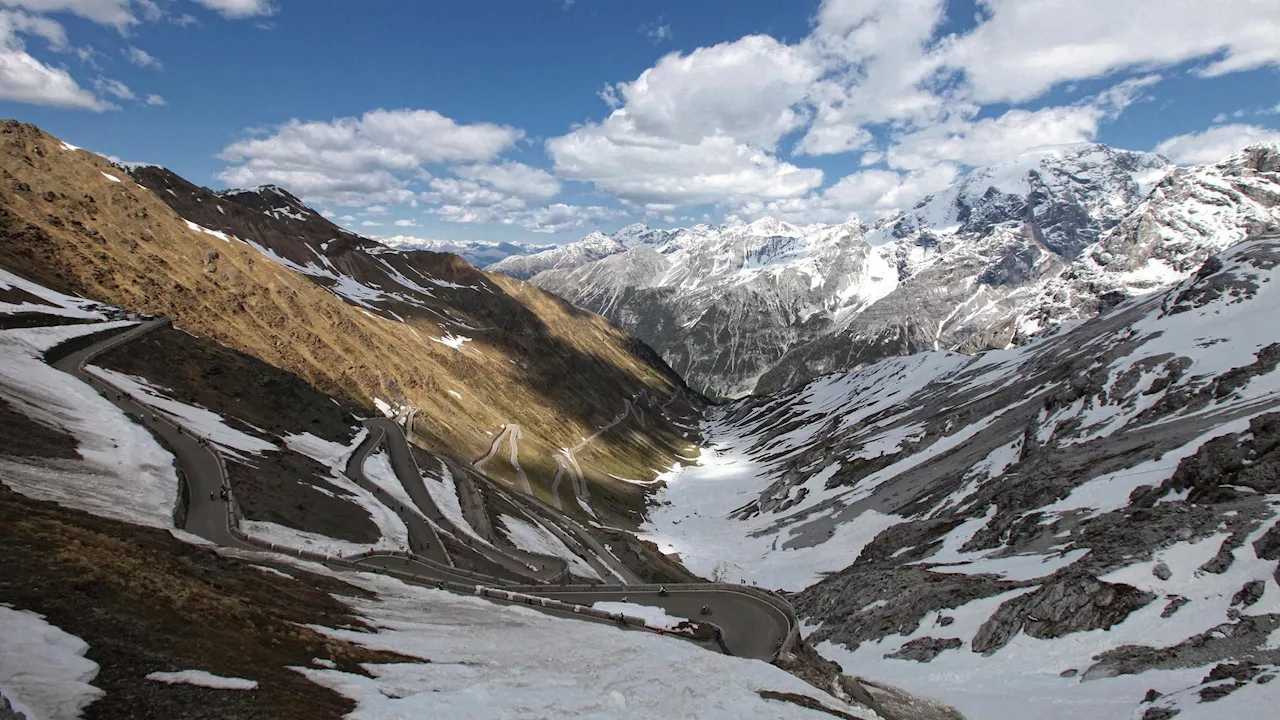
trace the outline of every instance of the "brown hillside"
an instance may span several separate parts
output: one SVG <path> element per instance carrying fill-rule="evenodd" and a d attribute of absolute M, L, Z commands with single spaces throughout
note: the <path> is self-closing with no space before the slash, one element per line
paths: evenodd
<path fill-rule="evenodd" d="M 396 253 L 334 227 L 315 214 L 313 222 L 270 216 L 250 198 L 220 197 L 164 171 L 140 170 L 137 179 L 156 188 L 154 193 L 103 158 L 68 146 L 33 126 L 8 120 L 0 130 L 0 265 L 56 289 L 175 319 L 178 327 L 235 348 L 301 376 L 321 390 L 371 408 L 375 397 L 417 408 L 415 431 L 422 445 L 468 462 L 484 454 L 504 423 L 521 425 L 520 462 L 545 501 L 556 466 L 551 453 L 576 444 L 619 413 L 627 400 L 644 390 L 662 402 L 683 387 L 679 379 L 647 348 L 599 316 L 574 308 L 531 285 L 480 272 L 455 256 L 421 252 Z M 595 445 L 615 474 L 620 462 L 637 478 L 669 465 L 686 444 L 669 424 L 652 417 L 638 432 L 644 449 Z M 327 289 L 351 280 L 387 292 L 370 301 L 339 297 Z M 171 208 L 185 205 L 202 209 L 183 213 L 205 227 L 225 230 L 229 240 L 192 227 Z M 613 482 L 600 467 L 583 466 L 588 479 L 608 493 Z M 306 264 L 308 258 L 331 275 L 304 274 L 281 263 Z M 458 350 L 436 340 L 451 333 L 472 338 Z M 494 460 L 486 469 L 502 479 L 511 466 Z M 565 509 L 577 508 L 562 487 Z M 630 498 L 629 486 L 614 490 Z M 179 184 L 172 193 L 161 183 Z"/>

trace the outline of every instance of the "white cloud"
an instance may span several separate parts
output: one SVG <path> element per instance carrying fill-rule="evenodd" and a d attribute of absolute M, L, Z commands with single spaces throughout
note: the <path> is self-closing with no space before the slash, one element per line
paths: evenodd
<path fill-rule="evenodd" d="M 816 222 L 841 222 L 854 218 L 868 220 L 911 207 L 927 195 L 949 186 L 959 176 L 957 167 L 948 163 L 939 163 L 918 171 L 867 170 L 845 176 L 824 191 L 806 197 L 763 203 L 749 203 L 738 209 L 738 215 L 755 219 L 767 215 L 799 223 Z"/>
<path fill-rule="evenodd" d="M 461 125 L 436 112 L 425 110 L 377 110 L 355 117 L 342 118 L 329 122 L 290 121 L 265 137 L 248 138 L 229 145 L 218 157 L 233 164 L 218 176 L 230 185 L 250 186 L 272 183 L 287 187 L 302 197 L 336 205 L 408 204 L 417 196 L 407 185 L 430 177 L 425 164 L 489 162 L 523 136 L 523 132 L 510 127 L 488 123 Z"/>
<path fill-rule="evenodd" d="M 1245 124 L 1216 125 L 1202 132 L 1180 135 L 1167 139 L 1156 146 L 1155 151 L 1180 164 L 1200 164 L 1215 163 L 1248 146 L 1263 143 L 1280 143 L 1280 130 L 1269 129 Z"/>
<path fill-rule="evenodd" d="M 1169 67 L 1195 58 L 1207 61 L 1200 73 L 1210 76 L 1280 63 L 1280 14 L 1274 0 L 1144 0 L 1140 2 L 1108 0 L 979 0 L 980 7 L 990 16 L 969 34 L 949 40 L 939 52 L 945 65 L 964 70 L 975 100 L 985 102 L 1032 100 L 1058 83 L 1071 80 L 1102 77 L 1122 69 Z"/>
<path fill-rule="evenodd" d="M 475 181 L 455 178 L 434 178 L 429 183 L 430 190 L 422 195 L 422 199 L 431 203 L 460 206 L 470 208 L 499 208 L 511 211 L 522 210 L 525 206 L 525 200 L 485 186 Z"/>
<path fill-rule="evenodd" d="M 868 139 L 863 125 L 903 119 L 923 120 L 939 114 L 945 100 L 923 86 L 938 69 L 940 61 L 928 52 L 930 40 L 944 18 L 945 0 L 825 0 L 819 11 L 814 33 L 802 43 L 824 70 L 824 78 L 810 89 L 809 99 L 816 108 L 815 121 L 797 146 L 797 153 L 813 155 L 833 154 L 861 148 Z"/>
<path fill-rule="evenodd" d="M 556 196 L 561 190 L 560 182 L 552 175 L 546 171 L 513 161 L 507 161 L 497 165 L 472 165 L 453 168 L 453 172 L 458 176 L 484 183 L 498 191 L 527 199 L 546 200 Z"/>
<path fill-rule="evenodd" d="M 417 227 L 418 223 L 414 220 L 408 219 L 398 219 L 393 224 L 398 227 Z"/>
<path fill-rule="evenodd" d="M 38 13 L 62 12 L 76 15 L 103 25 L 113 26 L 122 30 L 140 22 L 135 11 L 141 11 L 148 17 L 155 3 L 136 3 L 131 0 L 0 0 L 0 5 L 27 10 Z"/>
<path fill-rule="evenodd" d="M 360 224 L 364 227 L 378 227 L 383 226 L 381 222 L 370 220 L 365 220 Z"/>
<path fill-rule="evenodd" d="M 67 50 L 67 39 L 63 27 L 55 21 L 18 11 L 1 10 L 0 15 L 0 99 L 24 103 L 56 107 L 97 111 L 117 109 L 115 105 L 101 99 L 79 85 L 65 69 L 46 65 L 27 53 L 20 34 L 42 37 L 53 51 Z"/>
<path fill-rule="evenodd" d="M 156 94 L 148 94 L 145 100 L 145 104 L 149 106 L 165 106 L 169 103 L 160 95 Z"/>
<path fill-rule="evenodd" d="M 1076 107 L 1054 107 L 1036 111 L 1011 110 L 997 117 L 973 121 L 961 119 L 941 123 L 897 136 L 887 155 L 889 166 L 902 169 L 924 169 L 941 162 L 951 162 L 972 166 L 994 163 L 1014 156 L 1031 147 L 1092 141 L 1103 114 L 1096 106 Z"/>
<path fill-rule="evenodd" d="M 276 8 L 270 0 L 194 0 L 199 4 L 224 16 L 231 19 L 240 19 L 252 17 L 270 15 L 276 13 Z"/>
<path fill-rule="evenodd" d="M 751 35 L 736 41 L 698 49 L 687 55 L 672 52 L 632 82 L 615 85 L 617 97 L 624 104 L 626 116 L 636 132 L 693 145 L 708 137 L 724 136 L 768 150 L 774 149 L 780 137 L 803 124 L 805 117 L 795 108 L 806 96 L 809 84 L 816 80 L 821 70 L 801 51 L 765 35 Z"/>
<path fill-rule="evenodd" d="M 137 66 L 143 68 L 162 69 L 163 65 L 159 60 L 145 51 L 136 47 L 131 46 L 123 51 L 122 49 L 122 54 L 132 63 Z"/>
<path fill-rule="evenodd" d="M 621 217 L 623 213 L 614 209 L 598 206 L 577 206 L 557 203 L 534 211 L 519 220 L 519 225 L 536 233 L 557 233 L 583 229 L 602 222 Z"/>
<path fill-rule="evenodd" d="M 122 100 L 134 100 L 136 97 L 130 88 L 121 81 L 101 76 L 93 80 L 93 86 L 99 93 L 112 96 Z"/>
<path fill-rule="evenodd" d="M 386 206 L 376 205 L 370 205 L 364 209 L 364 213 L 371 215 L 381 215 L 386 214 L 390 211 Z"/>
<path fill-rule="evenodd" d="M 822 183 L 822 170 L 802 168 L 780 161 L 771 154 L 723 135 L 708 136 L 690 144 L 638 132 L 623 110 L 618 110 L 604 123 L 587 125 L 561 137 L 548 140 L 547 148 L 554 161 L 557 174 L 564 178 L 589 181 L 629 202 L 642 203 L 657 202 L 675 205 L 693 205 L 737 198 L 775 199 L 800 196 Z"/>
<path fill-rule="evenodd" d="M 1033 111 L 1014 109 L 997 116 L 973 121 L 964 110 L 919 129 L 895 133 L 887 153 L 887 162 L 891 167 L 910 170 L 924 169 L 938 163 L 953 163 L 969 166 L 985 165 L 1006 160 L 1034 147 L 1094 141 L 1102 122 L 1119 114 L 1123 109 L 1139 99 L 1147 89 L 1160 81 L 1160 76 L 1149 75 L 1122 82 L 1076 105 L 1043 108 Z"/>

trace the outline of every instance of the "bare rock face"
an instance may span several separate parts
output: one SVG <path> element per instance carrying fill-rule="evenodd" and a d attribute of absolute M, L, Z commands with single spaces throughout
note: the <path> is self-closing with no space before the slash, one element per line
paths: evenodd
<path fill-rule="evenodd" d="M 962 647 L 964 643 L 958 638 L 944 638 L 922 637 L 904 644 L 901 648 L 893 653 L 883 655 L 887 659 L 899 659 L 912 660 L 923 663 L 929 662 L 945 651 Z"/>
<path fill-rule="evenodd" d="M 988 654 L 1000 649 L 1020 631 L 1037 638 L 1054 638 L 1078 631 L 1110 628 L 1155 599 L 1154 595 L 1126 585 L 1105 583 L 1088 576 L 1054 578 L 1035 591 L 1008 601 L 979 629 L 972 642 L 972 651 Z"/>

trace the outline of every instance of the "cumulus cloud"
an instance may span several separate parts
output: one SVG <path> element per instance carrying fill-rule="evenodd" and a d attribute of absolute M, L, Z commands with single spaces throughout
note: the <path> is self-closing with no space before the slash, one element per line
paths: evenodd
<path fill-rule="evenodd" d="M 638 132 L 626 118 L 616 114 L 603 124 L 585 126 L 565 136 L 548 140 L 547 147 L 559 176 L 570 179 L 589 181 L 627 201 L 640 204 L 656 202 L 680 206 L 720 202 L 734 198 L 756 198 L 773 199 L 799 196 L 821 184 L 824 175 L 821 170 L 800 168 L 779 160 L 772 154 L 725 136 L 707 136 L 692 145 Z"/>
<path fill-rule="evenodd" d="M 1034 99 L 1057 84 L 1070 80 L 1101 77 L 1125 69 L 1167 67 L 1199 58 L 1205 62 L 1199 73 L 1209 76 L 1253 68 L 1280 65 L 1280 15 L 1273 0 L 1217 0 L 1208 3 L 1179 0 L 1145 0 L 1141 2 L 1117 2 L 1113 0 L 979 0 L 987 18 L 970 33 L 949 40 L 940 52 L 943 63 L 963 70 L 975 100 L 982 102 L 1023 101 Z"/>
<path fill-rule="evenodd" d="M 623 216 L 622 212 L 614 209 L 600 206 L 578 206 L 557 203 L 536 210 L 519 219 L 519 225 L 536 233 L 557 233 L 583 229 L 610 220 Z"/>
<path fill-rule="evenodd" d="M 274 14 L 276 10 L 274 3 L 269 0 L 194 0 L 199 4 L 230 19 L 241 19 Z"/>
<path fill-rule="evenodd" d="M 670 53 L 633 81 L 613 85 L 603 95 L 615 109 L 605 120 L 585 125 L 545 143 L 559 177 L 590 182 L 628 202 L 690 205 L 734 199 L 774 199 L 799 196 L 823 182 L 820 169 L 803 169 L 778 159 L 775 153 L 781 139 L 808 122 L 802 101 L 821 71 L 802 50 L 760 34 L 688 53 Z"/>
<path fill-rule="evenodd" d="M 417 227 L 418 225 L 417 221 L 410 219 L 400 219 L 393 222 L 396 227 Z"/>
<path fill-rule="evenodd" d="M 13 8 L 19 8 L 36 13 L 62 12 L 76 15 L 99 24 L 111 26 L 123 30 L 140 22 L 139 14 L 148 17 L 159 10 L 153 2 L 140 2 L 136 3 L 132 0 L 0 0 L 0 5 Z"/>
<path fill-rule="evenodd" d="M 522 130 L 490 123 L 460 124 L 436 112 L 427 110 L 377 110 L 355 117 L 342 118 L 329 122 L 303 122 L 295 119 L 261 137 L 247 138 L 229 145 L 218 157 L 232 164 L 218 176 L 230 185 L 258 185 L 272 183 L 287 187 L 303 197 L 337 205 L 402 204 L 411 202 L 417 195 L 408 186 L 431 176 L 425 165 L 445 163 L 482 163 L 491 161 L 523 136 Z"/>
<path fill-rule="evenodd" d="M 944 18 L 945 0 L 828 0 L 820 7 L 814 32 L 801 45 L 823 69 L 823 78 L 811 87 L 808 96 L 815 108 L 815 120 L 797 146 L 798 154 L 825 155 L 860 149 L 870 138 L 863 126 L 897 120 L 925 120 L 939 114 L 947 101 L 928 87 L 928 81 L 939 69 L 940 60 L 929 52 L 931 39 Z"/>
<path fill-rule="evenodd" d="M 41 62 L 28 53 L 21 35 L 33 35 L 44 39 L 53 51 L 67 50 L 67 39 L 63 26 L 52 20 L 18 11 L 0 11 L 0 99 L 18 102 L 55 107 L 96 111 L 118 109 L 112 103 L 102 100 L 92 92 L 80 86 L 64 68 L 56 68 Z"/>
<path fill-rule="evenodd" d="M 960 171 L 954 164 L 939 163 L 919 170 L 908 172 L 873 169 L 847 175 L 825 190 L 805 197 L 764 203 L 749 203 L 738 209 L 738 215 L 749 218 L 770 216 L 798 223 L 819 222 L 839 223 L 852 219 L 868 220 L 912 207 L 924 197 L 946 187 L 956 180 Z"/>
<path fill-rule="evenodd" d="M 165 106 L 169 103 L 160 95 L 156 94 L 148 94 L 145 100 L 145 104 L 149 106 Z"/>
<path fill-rule="evenodd" d="M 484 183 L 497 191 L 530 200 L 547 200 L 559 194 L 562 185 L 555 177 L 546 171 L 513 161 L 507 161 L 497 165 L 472 165 L 453 168 L 453 173 L 461 177 Z"/>
<path fill-rule="evenodd" d="M 1180 164 L 1200 164 L 1215 163 L 1248 146 L 1263 143 L 1280 143 L 1280 131 L 1246 124 L 1216 125 L 1202 132 L 1180 135 L 1167 139 L 1156 146 L 1155 151 Z"/>
<path fill-rule="evenodd" d="M 616 95 L 636 133 L 694 144 L 709 136 L 726 136 L 768 150 L 774 149 L 780 137 L 801 125 L 807 119 L 797 108 L 820 71 L 799 48 L 783 44 L 766 35 L 752 35 L 733 42 L 695 50 L 687 55 L 672 52 L 632 82 L 615 85 Z"/>

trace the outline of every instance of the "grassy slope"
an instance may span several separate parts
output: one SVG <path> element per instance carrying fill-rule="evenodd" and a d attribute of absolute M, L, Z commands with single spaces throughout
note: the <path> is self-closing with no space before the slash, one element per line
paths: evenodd
<path fill-rule="evenodd" d="M 193 230 L 158 198 L 95 154 L 65 150 L 60 141 L 32 126 L 9 121 L 0 128 L 0 265 L 57 289 L 176 319 L 175 324 L 298 375 L 322 391 L 370 408 L 374 397 L 402 399 L 419 408 L 416 430 L 423 445 L 466 461 L 485 453 L 490 436 L 504 423 L 520 423 L 525 433 L 521 459 L 535 483 L 549 483 L 555 467 L 548 453 L 573 444 L 616 414 L 627 397 L 643 389 L 666 398 L 678 383 L 644 347 L 600 317 L 575 308 L 530 285 L 490 275 L 493 282 L 531 312 L 533 327 L 520 328 L 540 341 L 524 354 L 513 352 L 511 342 L 487 343 L 480 337 L 462 353 L 428 339 L 438 328 L 371 317 L 247 246 Z M 627 469 L 638 475 L 671 464 L 670 450 L 657 438 L 642 459 L 626 447 L 616 452 L 648 467 Z M 447 393 L 449 389 L 463 394 L 460 402 Z M 104 172 L 123 179 L 115 183 Z"/>

